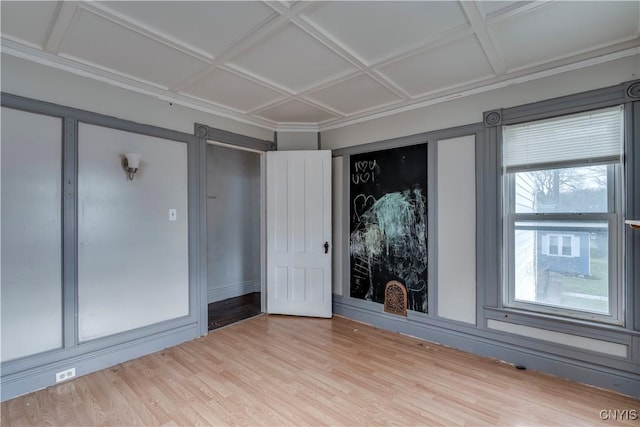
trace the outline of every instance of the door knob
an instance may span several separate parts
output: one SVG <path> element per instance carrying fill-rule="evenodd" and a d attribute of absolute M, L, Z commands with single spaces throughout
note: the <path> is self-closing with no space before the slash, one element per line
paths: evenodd
<path fill-rule="evenodd" d="M 329 246 L 328 242 L 325 242 L 323 246 L 324 246 L 325 254 L 327 254 L 329 249 Z"/>

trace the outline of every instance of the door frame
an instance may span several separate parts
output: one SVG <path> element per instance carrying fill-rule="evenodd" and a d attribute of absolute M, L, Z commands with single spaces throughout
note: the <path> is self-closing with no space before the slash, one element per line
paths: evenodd
<path fill-rule="evenodd" d="M 266 152 L 276 150 L 277 146 L 274 141 L 263 140 L 218 129 L 202 124 L 194 123 L 194 133 L 199 138 L 200 146 L 200 157 L 198 162 L 200 167 L 198 197 L 200 201 L 200 224 L 202 232 L 199 243 L 200 247 L 200 278 L 201 288 L 199 293 L 200 319 L 200 336 L 208 335 L 208 300 L 207 296 L 208 286 L 208 244 L 207 211 L 207 149 L 209 145 L 215 145 L 227 148 L 253 152 L 260 155 L 260 187 L 261 191 L 260 200 L 260 235 L 261 309 L 262 314 L 266 312 L 266 220 Z M 277 138 L 274 132 L 274 140 Z"/>

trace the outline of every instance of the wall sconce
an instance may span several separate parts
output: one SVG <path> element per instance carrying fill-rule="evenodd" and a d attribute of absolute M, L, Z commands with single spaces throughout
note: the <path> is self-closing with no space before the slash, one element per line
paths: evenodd
<path fill-rule="evenodd" d="M 125 156 L 122 160 L 122 166 L 125 171 L 128 175 L 128 180 L 133 180 L 135 174 L 138 170 L 140 162 L 141 154 L 137 153 L 125 153 L 124 156 Z"/>

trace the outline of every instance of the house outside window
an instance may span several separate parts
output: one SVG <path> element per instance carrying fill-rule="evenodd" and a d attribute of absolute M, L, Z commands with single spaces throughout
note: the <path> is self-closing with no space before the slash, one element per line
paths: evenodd
<path fill-rule="evenodd" d="M 621 242 L 621 200 L 623 129 L 623 108 L 618 106 L 609 108 L 503 127 L 504 263 L 504 305 L 513 308 L 617 324 L 622 324 L 622 284 L 619 257 Z"/>
<path fill-rule="evenodd" d="M 584 236 L 576 234 L 555 234 L 539 232 L 538 237 L 541 243 L 541 255 L 548 256 L 580 257 L 580 246 L 581 238 L 589 238 L 588 235 Z"/>

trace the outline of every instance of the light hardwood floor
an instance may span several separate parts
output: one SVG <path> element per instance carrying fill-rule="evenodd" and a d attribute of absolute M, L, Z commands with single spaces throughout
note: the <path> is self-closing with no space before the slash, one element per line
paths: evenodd
<path fill-rule="evenodd" d="M 274 426 L 316 425 L 372 426 L 377 425 L 608 425 L 640 425 L 640 420 L 622 422 L 600 420 L 600 410 L 636 410 L 640 417 L 640 401 L 611 392 L 590 387 L 528 370 L 520 371 L 510 365 L 375 328 L 342 318 L 320 319 L 273 316 L 261 316 L 211 333 L 205 337 L 2 403 L 2 426 L 37 425 L 268 425 Z"/>

